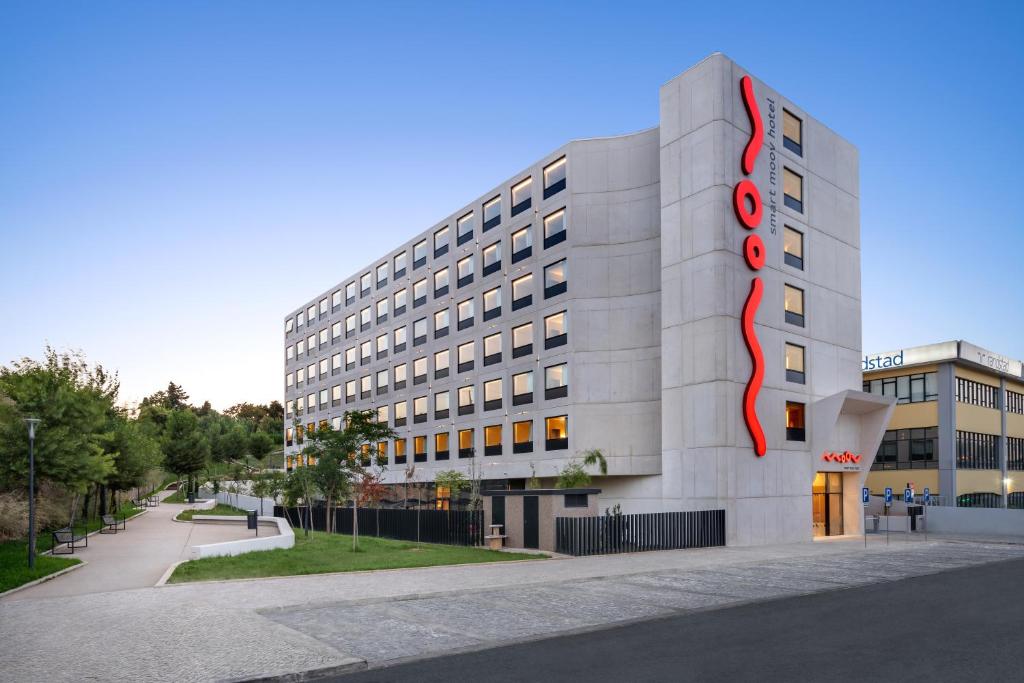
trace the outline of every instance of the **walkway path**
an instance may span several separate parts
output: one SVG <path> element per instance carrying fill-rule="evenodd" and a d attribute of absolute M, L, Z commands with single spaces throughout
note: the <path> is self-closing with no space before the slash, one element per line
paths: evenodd
<path fill-rule="evenodd" d="M 476 649 L 647 618 L 895 580 L 968 566 L 1024 557 L 1024 545 L 905 540 L 895 536 L 890 546 L 877 537 L 865 551 L 861 539 L 783 546 L 672 551 L 616 556 L 176 585 L 58 598 L 8 600 L 0 604 L 0 671 L 18 681 L 67 681 L 83 679 L 173 681 L 235 680 L 316 670 L 386 664 L 406 659 Z M 131 643 L 129 648 L 109 647 L 109 642 Z"/>
<path fill-rule="evenodd" d="M 188 558 L 191 546 L 250 537 L 254 533 L 246 530 L 244 526 L 202 525 L 175 522 L 171 519 L 189 505 L 163 503 L 159 506 L 150 508 L 143 514 L 127 522 L 126 529 L 114 534 L 94 534 L 88 538 L 88 548 L 76 549 L 73 556 L 85 560 L 85 566 L 51 580 L 12 594 L 0 600 L 8 601 L 47 597 L 71 596 L 154 586 L 172 564 Z M 171 495 L 171 490 L 160 493 L 161 498 Z"/>

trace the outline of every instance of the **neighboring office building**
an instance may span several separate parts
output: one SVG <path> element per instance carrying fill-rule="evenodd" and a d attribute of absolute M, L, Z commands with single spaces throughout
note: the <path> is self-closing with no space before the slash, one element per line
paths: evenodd
<path fill-rule="evenodd" d="M 899 493 L 910 483 L 919 495 L 926 486 L 945 505 L 972 507 L 1024 507 L 1024 381 L 1021 362 L 962 341 L 951 341 L 863 357 L 864 391 L 896 398 L 897 404 L 867 480 L 873 494 L 881 494 L 887 486 Z"/>
<path fill-rule="evenodd" d="M 398 432 L 398 438 L 377 446 L 389 459 L 388 483 L 401 483 L 412 464 L 419 482 L 473 461 L 490 487 L 520 488 L 535 474 L 548 486 L 571 459 L 584 449 L 601 448 L 608 457 L 609 475 L 595 479 L 601 510 L 619 503 L 625 513 L 725 508 L 728 543 L 796 541 L 860 530 L 859 490 L 871 461 L 824 457 L 836 452 L 874 453 L 893 402 L 861 393 L 858 161 L 856 149 L 722 55 L 715 54 L 660 88 L 661 126 L 624 136 L 571 141 L 293 311 L 285 319 L 285 421 L 300 420 L 302 429 L 286 428 L 286 453 L 296 462 L 305 431 L 324 423 L 339 425 L 345 410 L 372 408 Z M 751 360 L 763 351 L 760 387 Z"/>

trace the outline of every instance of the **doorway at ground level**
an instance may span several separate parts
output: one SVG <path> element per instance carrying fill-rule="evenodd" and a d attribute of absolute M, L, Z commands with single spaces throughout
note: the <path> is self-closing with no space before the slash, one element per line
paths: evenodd
<path fill-rule="evenodd" d="M 813 532 L 814 537 L 839 535 L 843 535 L 843 504 L 842 473 L 836 472 L 817 472 L 812 486 Z"/>

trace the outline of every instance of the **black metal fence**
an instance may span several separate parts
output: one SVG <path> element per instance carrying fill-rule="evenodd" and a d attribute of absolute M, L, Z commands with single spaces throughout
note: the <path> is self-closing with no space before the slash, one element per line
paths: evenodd
<path fill-rule="evenodd" d="M 702 511 L 672 512 L 584 517 L 556 517 L 556 552 L 576 556 L 719 546 L 725 545 L 725 510 L 706 510 Z"/>
<path fill-rule="evenodd" d="M 453 511 L 398 509 L 357 508 L 359 534 L 363 535 L 429 543 L 474 546 L 483 544 L 483 511 Z M 286 517 L 295 528 L 308 527 L 313 530 L 322 531 L 326 529 L 326 507 L 321 505 L 308 508 L 287 508 L 287 515 L 283 506 L 274 506 L 274 515 Z M 336 533 L 351 534 L 353 530 L 353 511 L 351 507 L 333 509 Z"/>

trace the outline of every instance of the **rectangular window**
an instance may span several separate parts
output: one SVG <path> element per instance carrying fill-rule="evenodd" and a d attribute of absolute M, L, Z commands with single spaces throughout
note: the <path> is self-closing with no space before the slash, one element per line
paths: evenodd
<path fill-rule="evenodd" d="M 369 329 L 371 322 L 371 308 L 368 306 L 360 310 L 360 330 L 363 331 Z"/>
<path fill-rule="evenodd" d="M 305 311 L 299 311 L 296 315 L 296 327 L 300 327 L 304 324 L 305 318 Z"/>
<path fill-rule="evenodd" d="M 368 399 L 371 397 L 372 389 L 372 377 L 369 375 L 365 375 L 360 378 L 360 399 Z"/>
<path fill-rule="evenodd" d="M 805 441 L 805 404 L 797 402 L 786 401 L 786 439 L 789 441 Z"/>
<path fill-rule="evenodd" d="M 381 323 L 386 321 L 388 316 L 388 299 L 384 298 L 376 302 L 376 322 Z"/>
<path fill-rule="evenodd" d="M 423 278 L 413 284 L 413 307 L 416 308 L 426 303 L 427 297 L 427 279 Z"/>
<path fill-rule="evenodd" d="M 426 436 L 414 436 L 414 462 L 427 462 L 427 450 Z"/>
<path fill-rule="evenodd" d="M 426 264 L 427 254 L 427 240 L 424 239 L 414 245 L 413 250 L 413 270 L 418 269 Z"/>
<path fill-rule="evenodd" d="M 329 362 L 329 358 L 324 358 L 319 361 L 319 376 L 324 379 L 328 374 Z"/>
<path fill-rule="evenodd" d="M 972 469 L 995 470 L 1000 469 L 999 456 L 999 447 L 1000 435 L 980 433 L 957 430 L 956 435 L 957 458 L 956 469 Z"/>
<path fill-rule="evenodd" d="M 341 352 L 333 354 L 331 358 L 331 374 L 335 375 L 340 373 L 342 365 L 341 358 Z"/>
<path fill-rule="evenodd" d="M 425 396 L 414 398 L 413 402 L 414 418 L 414 423 L 423 423 L 427 421 L 427 397 Z"/>
<path fill-rule="evenodd" d="M 470 385 L 458 388 L 458 413 L 460 416 L 474 413 L 474 386 Z"/>
<path fill-rule="evenodd" d="M 316 349 L 316 334 L 311 334 L 307 339 L 307 351 L 311 356 Z"/>
<path fill-rule="evenodd" d="M 328 345 L 329 339 L 329 329 L 325 328 L 320 330 L 318 334 L 319 338 L 319 342 L 320 346 Z"/>
<path fill-rule="evenodd" d="M 515 216 L 531 207 L 532 189 L 532 178 L 527 178 L 512 186 L 511 193 L 511 205 L 510 215 Z"/>
<path fill-rule="evenodd" d="M 446 267 L 439 270 L 434 273 L 434 297 L 439 298 L 449 293 L 449 268 Z"/>
<path fill-rule="evenodd" d="M 805 384 L 805 347 L 798 345 L 789 343 L 785 343 L 785 359 L 786 377 L 787 381 L 801 384 Z"/>
<path fill-rule="evenodd" d="M 484 390 L 484 411 L 500 409 L 502 406 L 502 378 L 496 379 L 484 382 L 483 388 Z"/>
<path fill-rule="evenodd" d="M 356 380 L 350 380 L 346 382 L 346 402 L 354 402 L 356 399 Z"/>
<path fill-rule="evenodd" d="M 386 285 L 388 281 L 389 265 L 387 262 L 379 264 L 376 269 L 376 285 L 378 289 Z"/>
<path fill-rule="evenodd" d="M 435 232 L 433 237 L 434 243 L 434 257 L 437 258 L 449 252 L 449 237 L 450 233 L 448 225 L 444 227 Z"/>
<path fill-rule="evenodd" d="M 458 431 L 459 455 L 460 458 L 470 458 L 474 456 L 474 448 L 473 444 L 474 440 L 474 429 L 463 429 Z"/>
<path fill-rule="evenodd" d="M 331 302 L 332 310 L 335 311 L 339 309 L 342 304 L 342 294 L 341 289 L 333 293 L 331 298 Z"/>
<path fill-rule="evenodd" d="M 307 378 L 310 383 L 313 383 L 316 379 L 316 364 L 309 364 L 307 367 Z"/>
<path fill-rule="evenodd" d="M 544 293 L 545 299 L 567 292 L 567 261 L 563 259 L 545 267 L 544 272 Z"/>
<path fill-rule="evenodd" d="M 501 245 L 500 241 L 485 247 L 482 253 L 482 276 L 486 276 L 495 272 L 501 271 Z"/>
<path fill-rule="evenodd" d="M 308 306 L 306 317 L 308 325 L 309 323 L 311 326 L 316 318 L 317 308 L 315 304 Z"/>
<path fill-rule="evenodd" d="M 345 369 L 350 370 L 355 367 L 356 359 L 356 347 L 350 347 L 345 350 Z"/>
<path fill-rule="evenodd" d="M 293 428 L 289 426 L 286 430 L 286 436 L 285 438 L 286 442 L 286 446 L 293 446 Z"/>
<path fill-rule="evenodd" d="M 450 405 L 449 391 L 443 391 L 435 394 L 434 401 L 435 419 L 446 419 L 449 417 Z"/>
<path fill-rule="evenodd" d="M 394 301 L 394 314 L 396 317 L 403 314 L 406 310 L 407 302 L 407 288 L 402 288 L 394 293 L 393 297 Z"/>
<path fill-rule="evenodd" d="M 295 356 L 295 349 L 296 347 L 292 345 L 288 345 L 286 348 L 286 360 L 292 360 Z"/>
<path fill-rule="evenodd" d="M 783 131 L 784 147 L 799 156 L 802 156 L 802 120 L 787 110 L 783 108 Z"/>
<path fill-rule="evenodd" d="M 286 387 L 291 388 L 294 384 L 294 373 L 290 372 L 286 374 Z"/>
<path fill-rule="evenodd" d="M 532 230 L 529 225 L 511 234 L 512 244 L 512 254 L 511 261 L 514 264 L 531 256 L 532 252 Z"/>
<path fill-rule="evenodd" d="M 484 434 L 485 456 L 497 456 L 502 454 L 502 425 L 497 425 L 484 426 Z"/>
<path fill-rule="evenodd" d="M 784 167 L 783 177 L 784 183 L 784 200 L 785 206 L 798 212 L 803 212 L 803 177 L 788 168 Z"/>
<path fill-rule="evenodd" d="M 366 273 L 360 277 L 360 296 L 366 296 L 370 293 L 371 289 L 372 281 L 372 277 L 371 273 Z"/>
<path fill-rule="evenodd" d="M 405 426 L 407 422 L 407 401 L 399 401 L 394 404 L 395 427 Z"/>
<path fill-rule="evenodd" d="M 287 318 L 285 326 L 285 330 L 286 334 L 291 333 L 294 329 L 294 318 Z"/>
<path fill-rule="evenodd" d="M 448 349 L 445 349 L 434 353 L 434 375 L 435 379 L 441 379 L 449 376 L 450 358 L 450 353 Z"/>
<path fill-rule="evenodd" d="M 474 230 L 474 215 L 472 211 L 457 219 L 457 245 L 462 245 L 472 239 Z"/>
<path fill-rule="evenodd" d="M 501 218 L 501 197 L 499 195 L 486 202 L 483 206 L 483 230 L 486 231 L 500 224 Z"/>
<path fill-rule="evenodd" d="M 425 356 L 414 360 L 413 365 L 413 381 L 414 385 L 426 383 L 427 377 L 427 360 Z"/>
<path fill-rule="evenodd" d="M 342 388 L 340 384 L 338 385 L 334 385 L 331 390 L 332 391 L 331 402 L 332 407 L 336 407 L 341 405 L 342 397 Z"/>
<path fill-rule="evenodd" d="M 512 375 L 513 400 L 512 402 L 514 406 L 528 404 L 533 402 L 533 374 L 532 370 Z"/>
<path fill-rule="evenodd" d="M 544 187 L 543 195 L 546 200 L 566 187 L 566 158 L 563 157 L 550 164 L 543 169 Z"/>
<path fill-rule="evenodd" d="M 372 354 L 372 342 L 368 340 L 360 343 L 360 365 L 367 365 L 371 362 Z"/>
<path fill-rule="evenodd" d="M 300 339 L 296 345 L 296 356 L 303 354 L 305 351 L 306 346 L 305 341 Z"/>
<path fill-rule="evenodd" d="M 404 326 L 394 329 L 394 343 L 393 348 L 395 353 L 401 353 L 406 349 L 407 339 L 407 327 Z"/>
<path fill-rule="evenodd" d="M 467 299 L 457 304 L 457 325 L 459 330 L 463 330 L 471 327 L 474 323 L 474 303 L 473 299 Z"/>
<path fill-rule="evenodd" d="M 434 339 L 446 336 L 449 332 L 449 310 L 446 308 L 434 313 Z"/>
<path fill-rule="evenodd" d="M 567 325 L 565 311 L 544 317 L 545 339 L 545 349 L 550 349 L 567 344 Z"/>
<path fill-rule="evenodd" d="M 785 322 L 801 327 L 805 327 L 804 306 L 804 290 L 785 284 L 784 289 Z"/>
<path fill-rule="evenodd" d="M 413 325 L 413 333 L 414 337 L 413 344 L 415 346 L 425 344 L 427 339 L 427 322 L 426 318 L 422 318 L 415 321 Z"/>
<path fill-rule="evenodd" d="M 532 430 L 533 424 L 532 420 L 513 422 L 513 454 L 531 453 L 533 450 L 533 439 Z"/>
<path fill-rule="evenodd" d="M 532 304 L 532 273 L 528 273 L 522 277 L 512 280 L 512 302 L 511 307 L 513 311 L 519 310 Z"/>
<path fill-rule="evenodd" d="M 544 218 L 544 248 L 546 249 L 566 240 L 565 209 L 562 209 Z"/>
<path fill-rule="evenodd" d="M 291 418 L 294 413 L 294 407 L 295 403 L 292 399 L 286 402 L 286 416 Z"/>
<path fill-rule="evenodd" d="M 307 397 L 307 408 L 310 413 L 314 412 L 317 406 L 316 403 L 316 393 L 310 393 Z"/>
<path fill-rule="evenodd" d="M 803 270 L 803 233 L 785 225 L 784 230 L 784 260 L 787 265 L 798 269 Z"/>
<path fill-rule="evenodd" d="M 332 324 L 331 331 L 332 343 L 336 341 L 341 338 L 342 331 L 341 322 L 339 321 Z"/>
<path fill-rule="evenodd" d="M 566 363 L 545 367 L 545 399 L 548 400 L 566 397 L 568 394 L 568 386 L 567 365 Z"/>
<path fill-rule="evenodd" d="M 512 341 L 513 345 L 512 354 L 513 359 L 529 355 L 533 352 L 533 323 L 527 323 L 512 329 Z"/>
<path fill-rule="evenodd" d="M 568 448 L 568 436 L 567 425 L 568 419 L 565 415 L 561 416 L 549 417 L 545 419 L 545 450 L 549 451 L 554 450 L 564 450 Z"/>
<path fill-rule="evenodd" d="M 356 318 L 355 314 L 351 314 L 345 318 L 346 338 L 347 338 L 355 334 L 356 330 Z"/>
<path fill-rule="evenodd" d="M 487 321 L 495 318 L 501 315 L 501 288 L 497 287 L 483 293 L 483 320 Z"/>
<path fill-rule="evenodd" d="M 345 289 L 346 305 L 350 304 L 354 302 L 356 297 L 356 282 L 351 282 L 346 285 Z"/>
<path fill-rule="evenodd" d="M 394 441 L 395 464 L 405 464 L 407 460 L 406 447 L 406 439 L 402 438 L 396 438 Z"/>
<path fill-rule="evenodd" d="M 457 371 L 460 373 L 466 372 L 473 369 L 474 365 L 474 342 L 471 341 L 466 343 L 462 344 L 457 347 L 457 362 L 458 360 Z"/>
<path fill-rule="evenodd" d="M 296 415 L 299 416 L 303 415 L 305 407 L 305 398 L 301 396 L 296 398 L 295 409 L 296 407 Z"/>
<path fill-rule="evenodd" d="M 435 460 L 449 460 L 449 433 L 447 431 L 434 434 L 435 446 Z"/>
<path fill-rule="evenodd" d="M 394 381 L 395 389 L 397 390 L 405 388 L 407 377 L 407 366 L 404 362 L 394 367 Z"/>
<path fill-rule="evenodd" d="M 388 376 L 389 372 L 386 368 L 377 372 L 376 379 L 377 389 L 376 391 L 377 395 L 382 395 L 387 393 L 389 381 Z"/>
<path fill-rule="evenodd" d="M 397 279 L 405 275 L 407 264 L 407 255 L 404 251 L 394 256 L 394 278 Z"/>
<path fill-rule="evenodd" d="M 484 354 L 483 365 L 487 366 L 501 362 L 502 352 L 502 334 L 500 332 L 484 337 L 483 342 Z"/>
<path fill-rule="evenodd" d="M 319 301 L 319 316 L 322 317 L 326 315 L 329 311 L 329 299 L 325 297 Z"/>
<path fill-rule="evenodd" d="M 1000 400 L 1000 387 L 990 385 L 960 377 L 956 377 L 956 402 L 965 403 L 998 410 L 1001 409 Z M 919 382 L 915 392 L 914 381 L 917 376 L 911 375 L 911 381 L 910 402 L 915 402 L 921 400 L 925 390 L 923 382 Z"/>
<path fill-rule="evenodd" d="M 466 256 L 465 258 L 461 259 L 457 262 L 457 284 L 460 288 L 472 283 L 474 271 L 473 266 L 473 256 Z"/>

